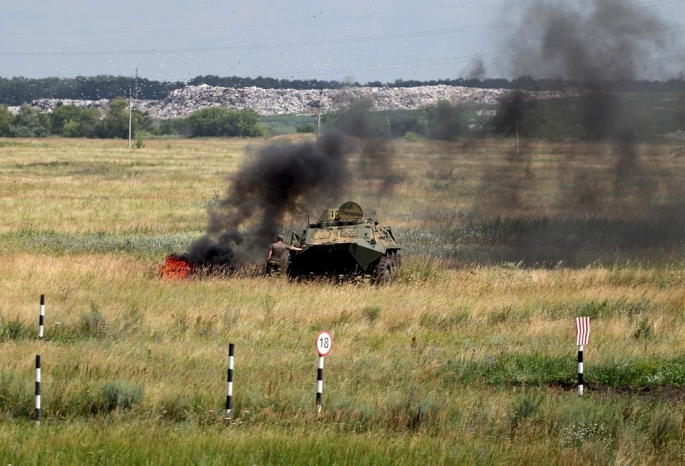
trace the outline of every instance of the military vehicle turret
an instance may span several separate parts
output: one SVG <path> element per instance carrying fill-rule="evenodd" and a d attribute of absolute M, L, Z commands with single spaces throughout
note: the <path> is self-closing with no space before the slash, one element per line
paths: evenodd
<path fill-rule="evenodd" d="M 367 277 L 376 283 L 388 283 L 401 263 L 399 252 L 401 248 L 389 226 L 380 227 L 378 222 L 364 218 L 361 206 L 354 202 L 345 202 L 337 209 L 326 209 L 315 223 L 310 223 L 300 236 L 293 233 L 290 245 L 301 247 L 302 251 L 292 252 L 288 269 L 288 276 L 292 278 L 315 277 Z"/>

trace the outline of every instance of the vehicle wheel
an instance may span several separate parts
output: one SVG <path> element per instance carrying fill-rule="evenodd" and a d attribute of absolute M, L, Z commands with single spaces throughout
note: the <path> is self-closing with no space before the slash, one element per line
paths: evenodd
<path fill-rule="evenodd" d="M 374 282 L 377 284 L 385 284 L 389 283 L 392 279 L 394 272 L 393 261 L 391 257 L 387 256 L 380 257 L 380 259 L 374 271 Z"/>

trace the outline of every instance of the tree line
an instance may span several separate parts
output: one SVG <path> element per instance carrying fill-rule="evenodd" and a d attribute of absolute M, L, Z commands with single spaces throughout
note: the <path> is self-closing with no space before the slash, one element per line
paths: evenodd
<path fill-rule="evenodd" d="M 418 110 L 372 111 L 374 104 L 370 99 L 360 99 L 346 108 L 324 114 L 322 120 L 323 128 L 334 128 L 357 137 L 453 140 L 468 138 L 521 136 L 531 139 L 554 140 L 600 140 L 605 139 L 647 141 L 661 135 L 685 130 L 685 94 L 624 94 L 590 90 L 577 96 L 539 100 L 522 91 L 514 91 L 502 96 L 495 107 L 476 104 L 454 105 L 445 100 Z M 128 101 L 118 98 L 111 101 L 106 112 L 59 103 L 51 113 L 42 113 L 27 103 L 14 115 L 7 106 L 0 106 L 0 137 L 42 137 L 51 136 L 97 138 L 128 138 Z M 256 111 L 249 109 L 238 110 L 210 107 L 198 111 L 185 118 L 153 119 L 146 113 L 136 110 L 132 112 L 132 137 L 170 136 L 191 137 L 262 137 L 268 134 Z M 292 132 L 316 132 L 312 123 L 293 127 Z"/>
<path fill-rule="evenodd" d="M 60 78 L 56 77 L 44 78 L 26 78 L 22 77 L 0 78 L 0 105 L 16 106 L 43 98 L 95 100 L 106 99 L 110 100 L 127 95 L 130 89 L 137 99 L 154 100 L 161 100 L 167 97 L 170 92 L 188 85 L 198 85 L 202 84 L 225 87 L 256 87 L 274 89 L 337 89 L 348 86 L 359 87 L 414 87 L 430 85 L 445 85 L 487 88 L 519 89 L 524 91 L 601 90 L 615 92 L 685 92 L 685 82 L 681 79 L 673 79 L 665 81 L 633 80 L 624 80 L 598 83 L 559 79 L 536 79 L 526 76 L 510 80 L 502 78 L 492 79 L 467 79 L 463 78 L 425 81 L 396 79 L 393 83 L 385 83 L 374 81 L 363 84 L 331 80 L 300 80 L 278 79 L 259 76 L 255 78 L 245 77 L 221 77 L 214 75 L 197 76 L 187 82 L 173 81 L 160 81 L 122 76 L 99 75 L 92 77 Z"/>
<path fill-rule="evenodd" d="M 57 136 L 75 138 L 129 138 L 129 121 L 128 102 L 124 99 L 118 98 L 110 101 L 108 110 L 103 114 L 98 108 L 83 108 L 73 105 L 63 105 L 60 101 L 51 113 L 43 113 L 28 104 L 23 104 L 15 116 L 7 106 L 0 106 L 0 137 L 38 137 Z M 266 135 L 266 131 L 258 122 L 258 115 L 254 110 L 246 109 L 237 111 L 220 108 L 208 108 L 195 112 L 188 117 L 155 122 L 145 113 L 135 110 L 131 111 L 131 130 L 133 139 L 143 134 L 156 135 L 178 135 L 188 137 L 212 136 L 217 137 L 260 137 Z"/>
<path fill-rule="evenodd" d="M 453 141 L 464 138 L 507 137 L 521 136 L 530 139 L 559 141 L 570 140 L 618 140 L 626 142 L 649 141 L 663 135 L 685 130 L 685 92 L 676 97 L 671 94 L 625 94 L 602 91 L 588 91 L 577 96 L 549 99 L 536 99 L 526 92 L 516 90 L 502 96 L 494 107 L 468 104 L 456 106 L 445 100 L 419 110 L 371 112 L 374 103 L 364 98 L 343 109 L 324 115 L 323 119 L 325 126 L 333 126 L 352 136 L 365 137 L 416 139 L 420 137 L 428 139 Z"/>

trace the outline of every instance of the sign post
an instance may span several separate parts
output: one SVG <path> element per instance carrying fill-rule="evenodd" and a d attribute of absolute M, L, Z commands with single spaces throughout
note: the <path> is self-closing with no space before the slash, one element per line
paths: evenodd
<path fill-rule="evenodd" d="M 317 382 L 316 404 L 317 410 L 317 414 L 320 414 L 321 410 L 323 383 L 323 377 L 324 357 L 328 355 L 332 347 L 332 338 L 328 331 L 322 331 L 317 335 L 316 343 L 317 351 L 319 355 L 318 359 Z"/>
<path fill-rule="evenodd" d="M 583 353 L 584 345 L 588 344 L 589 340 L 590 326 L 591 317 L 576 317 L 576 341 L 578 349 L 578 395 L 583 396 L 583 373 L 584 369 L 583 362 Z"/>

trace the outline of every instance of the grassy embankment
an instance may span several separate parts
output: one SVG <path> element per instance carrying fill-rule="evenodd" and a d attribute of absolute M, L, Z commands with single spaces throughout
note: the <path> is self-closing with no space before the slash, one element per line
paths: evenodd
<path fill-rule="evenodd" d="M 680 149 L 668 145 L 638 146 L 645 168 L 632 174 L 632 191 L 611 177 L 617 160 L 606 145 L 529 145 L 521 158 L 511 158 L 509 141 L 443 145 L 404 143 L 397 147 L 393 196 L 377 198 L 378 179 L 354 184 L 349 195 L 394 228 L 407 248 L 405 265 L 395 283 L 381 288 L 323 283 L 296 284 L 262 278 L 209 278 L 179 282 L 159 280 L 156 269 L 168 252 L 180 250 L 203 231 L 206 207 L 222 196 L 226 175 L 235 171 L 247 156 L 243 149 L 260 141 L 150 141 L 145 149 L 129 151 L 117 141 L 0 141 L 2 286 L 0 384 L 0 460 L 6 464 L 46 463 L 346 464 L 534 464 L 678 464 L 685 460 L 685 413 L 681 405 L 685 380 L 685 296 L 679 221 L 648 216 L 660 209 L 675 209 L 669 199 L 682 188 Z M 573 387 L 576 375 L 573 316 L 593 315 L 591 343 L 585 348 L 587 395 L 579 400 Z M 324 370 L 324 410 L 320 417 L 314 411 L 316 360 L 313 340 L 320 329 L 330 330 L 336 342 Z M 236 343 L 235 416 L 231 423 L 224 422 L 226 343 Z M 39 429 L 33 425 L 33 361 L 39 352 L 43 359 L 43 421 Z M 38 295 L 47 296 L 47 334 L 44 342 L 35 341 Z M 591 205 L 566 184 L 580 175 L 601 194 Z M 600 246 L 576 242 L 596 237 Z"/>

